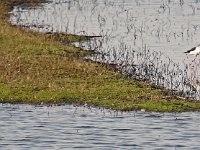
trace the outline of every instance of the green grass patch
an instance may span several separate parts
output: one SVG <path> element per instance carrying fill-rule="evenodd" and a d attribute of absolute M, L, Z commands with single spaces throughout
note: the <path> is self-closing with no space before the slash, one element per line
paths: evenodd
<path fill-rule="evenodd" d="M 59 104 L 74 103 L 84 105 L 90 105 L 118 110 L 131 111 L 129 110 L 145 109 L 149 111 L 165 111 L 170 112 L 195 111 L 200 109 L 200 101 L 195 101 L 181 100 L 170 97 L 170 95 L 163 94 L 161 89 L 155 88 L 148 84 L 147 83 L 131 80 L 118 73 L 110 66 L 90 61 L 83 60 L 81 56 L 88 55 L 88 52 L 81 50 L 70 45 L 71 42 L 87 40 L 92 37 L 69 35 L 62 33 L 38 33 L 10 25 L 6 20 L 6 13 L 16 4 L 28 3 L 32 5 L 38 5 L 39 0 L 2 0 L 0 4 L 0 86 L 0 98 L 1 102 L 39 104 Z"/>

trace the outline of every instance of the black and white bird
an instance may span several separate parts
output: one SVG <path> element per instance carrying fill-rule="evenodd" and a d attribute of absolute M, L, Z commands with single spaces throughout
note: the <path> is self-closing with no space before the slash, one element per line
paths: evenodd
<path fill-rule="evenodd" d="M 199 45 L 195 47 L 194 47 L 191 49 L 185 52 L 183 53 L 185 53 L 197 56 L 199 53 L 200 55 L 200 45 Z"/>

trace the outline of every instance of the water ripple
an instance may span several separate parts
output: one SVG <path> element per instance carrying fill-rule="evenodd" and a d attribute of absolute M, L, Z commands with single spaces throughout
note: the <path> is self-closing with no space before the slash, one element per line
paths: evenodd
<path fill-rule="evenodd" d="M 26 105 L 15 105 L 5 104 L 0 106 L 0 128 L 1 132 L 0 139 L 0 149 L 69 149 L 103 149 L 101 150 L 110 149 L 145 149 L 149 150 L 154 149 L 198 149 L 200 148 L 198 140 L 200 135 L 199 128 L 200 122 L 199 115 L 200 117 L 200 112 L 176 113 L 162 113 L 140 112 L 118 113 L 118 117 L 115 117 L 114 112 L 104 109 L 103 111 L 95 108 L 91 108 L 68 106 L 69 105 L 63 106 L 47 107 L 45 106 L 41 107 Z M 82 114 L 87 114 L 87 117 L 82 117 Z M 12 118 L 10 115 L 8 112 L 12 112 Z"/>

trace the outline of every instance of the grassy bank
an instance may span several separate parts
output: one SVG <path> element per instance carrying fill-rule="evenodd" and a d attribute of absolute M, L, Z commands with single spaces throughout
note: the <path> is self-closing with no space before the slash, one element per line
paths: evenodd
<path fill-rule="evenodd" d="M 161 89 L 157 89 L 143 82 L 134 81 L 126 78 L 119 73 L 115 72 L 114 69 L 106 65 L 83 60 L 82 57 L 87 53 L 70 45 L 65 45 L 59 40 L 65 38 L 65 37 L 58 35 L 49 37 L 44 34 L 27 31 L 15 26 L 11 26 L 6 20 L 6 15 L 13 5 L 20 4 L 25 2 L 36 5 L 38 0 L 1 0 L 0 7 L 0 88 L 0 98 L 1 102 L 19 103 L 42 104 L 40 103 L 49 104 L 55 103 L 58 104 L 67 103 L 86 104 L 118 110 L 130 110 L 141 109 L 141 108 L 152 111 L 188 111 L 199 110 L 200 106 L 200 102 L 196 101 L 190 101 L 174 99 L 167 95 L 164 95 Z M 71 39 L 76 40 L 77 37 L 71 37 L 67 40 Z"/>

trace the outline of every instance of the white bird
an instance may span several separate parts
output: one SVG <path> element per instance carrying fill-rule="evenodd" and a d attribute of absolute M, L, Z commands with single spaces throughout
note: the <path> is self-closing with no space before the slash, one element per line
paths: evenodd
<path fill-rule="evenodd" d="M 199 45 L 195 47 L 194 47 L 191 49 L 183 53 L 186 53 L 197 56 L 199 53 L 200 55 L 200 45 Z"/>

